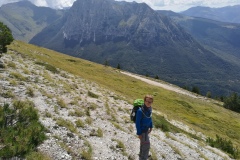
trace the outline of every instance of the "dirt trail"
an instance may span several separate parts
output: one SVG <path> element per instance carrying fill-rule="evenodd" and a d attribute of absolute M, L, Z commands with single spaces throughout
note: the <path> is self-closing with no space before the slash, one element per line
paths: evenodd
<path fill-rule="evenodd" d="M 176 92 L 182 94 L 195 98 L 202 98 L 204 97 L 194 95 L 193 93 L 178 87 L 173 85 L 164 83 L 158 82 L 142 77 L 139 75 L 134 74 L 127 72 L 123 72 L 122 70 L 121 74 L 122 73 L 129 76 L 133 77 L 149 84 L 157 86 L 168 90 Z"/>

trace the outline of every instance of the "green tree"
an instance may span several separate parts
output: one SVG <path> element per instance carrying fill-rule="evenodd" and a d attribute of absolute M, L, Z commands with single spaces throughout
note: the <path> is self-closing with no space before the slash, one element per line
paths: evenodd
<path fill-rule="evenodd" d="M 210 91 L 208 91 L 206 95 L 206 97 L 211 98 L 212 96 Z"/>
<path fill-rule="evenodd" d="M 38 112 L 35 108 L 33 102 L 25 101 L 15 101 L 11 106 L 8 104 L 4 104 L 4 106 L 0 106 L 0 137 L 1 145 L 5 147 L 0 149 L 0 158 L 7 159 L 15 156 L 24 157 L 28 154 L 32 152 L 36 151 L 36 147 L 40 144 L 46 139 L 44 126 L 39 122 L 39 117 Z"/>
<path fill-rule="evenodd" d="M 120 64 L 118 62 L 117 69 L 121 69 Z"/>
<path fill-rule="evenodd" d="M 222 105 L 226 108 L 236 112 L 240 112 L 240 98 L 237 93 L 232 93 L 230 96 L 225 98 L 224 101 L 224 105 Z"/>
<path fill-rule="evenodd" d="M 107 66 L 109 66 L 109 64 L 108 60 L 105 60 L 104 64 L 105 68 Z"/>
<path fill-rule="evenodd" d="M 198 87 L 194 86 L 192 89 L 192 92 L 198 94 L 200 94 L 200 89 Z"/>
<path fill-rule="evenodd" d="M 1 22 L 0 23 L 0 54 L 2 53 L 6 53 L 7 51 L 7 45 L 12 44 L 10 43 L 14 40 L 12 34 L 11 30 L 5 25 Z"/>

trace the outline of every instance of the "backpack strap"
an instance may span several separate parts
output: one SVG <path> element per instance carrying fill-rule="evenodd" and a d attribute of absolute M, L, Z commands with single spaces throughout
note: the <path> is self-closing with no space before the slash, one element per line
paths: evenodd
<path fill-rule="evenodd" d="M 145 115 L 147 114 L 144 113 L 144 109 L 142 105 L 141 110 L 143 115 L 147 118 L 151 118 L 152 116 L 152 111 L 149 117 Z"/>

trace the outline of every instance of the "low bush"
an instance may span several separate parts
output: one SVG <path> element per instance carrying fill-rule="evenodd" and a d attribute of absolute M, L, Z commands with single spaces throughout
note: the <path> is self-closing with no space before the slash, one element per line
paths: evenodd
<path fill-rule="evenodd" d="M 76 133 L 77 131 L 74 125 L 71 121 L 63 119 L 64 118 L 58 118 L 56 122 L 57 124 L 58 125 L 64 127 L 68 129 L 72 132 Z"/>
<path fill-rule="evenodd" d="M 216 139 L 215 140 L 209 137 L 208 137 L 206 141 L 209 145 L 213 147 L 218 148 L 232 155 L 234 159 L 235 158 L 240 158 L 240 153 L 238 149 L 239 148 L 234 147 L 232 142 L 231 141 L 220 137 L 221 136 L 216 135 Z"/>
<path fill-rule="evenodd" d="M 15 72 L 11 72 L 10 75 L 10 76 L 15 78 L 21 81 L 27 81 L 27 78 L 22 75 L 19 73 Z"/>
<path fill-rule="evenodd" d="M 157 128 L 161 128 L 163 130 L 161 131 L 168 132 L 170 131 L 169 127 L 169 123 L 167 122 L 163 116 L 159 116 L 157 117 L 156 115 L 152 115 L 154 116 L 152 117 L 154 122 L 154 126 Z"/>
<path fill-rule="evenodd" d="M 224 101 L 224 108 L 240 113 L 240 96 L 236 93 L 232 93 L 230 96 L 225 98 Z"/>
<path fill-rule="evenodd" d="M 1 126 L 0 134 L 0 141 L 2 146 L 4 146 L 0 151 L 0 157 L 5 158 L 9 158 L 17 156 L 24 157 L 28 154 L 34 151 L 39 144 L 40 144 L 46 139 L 44 126 L 38 121 L 39 118 L 37 110 L 34 107 L 33 103 L 26 101 L 27 102 L 21 101 L 15 101 L 12 106 L 5 104 L 2 108 L 0 105 L 0 128 Z"/>
<path fill-rule="evenodd" d="M 59 72 L 56 67 L 53 66 L 49 64 L 41 62 L 36 62 L 34 63 L 45 67 L 45 69 L 51 71 L 53 73 L 59 73 Z"/>

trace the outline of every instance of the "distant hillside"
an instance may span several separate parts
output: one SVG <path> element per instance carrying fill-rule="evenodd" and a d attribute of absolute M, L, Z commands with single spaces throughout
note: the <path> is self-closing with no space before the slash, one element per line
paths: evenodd
<path fill-rule="evenodd" d="M 12 31 L 14 38 L 20 40 L 27 42 L 44 28 L 54 21 L 62 16 L 63 12 L 63 11 L 58 10 L 54 10 L 46 7 L 38 7 L 34 5 L 28 1 L 19 1 L 21 2 L 7 4 L 0 7 L 0 21 L 7 25 Z"/>
<path fill-rule="evenodd" d="M 190 34 L 203 45 L 214 53 L 221 58 L 237 66 L 240 66 L 240 50 L 240 24 L 236 24 L 216 21 L 211 21 L 213 20 L 208 19 L 193 17 L 186 16 L 172 12 L 166 11 L 157 11 L 161 14 L 171 17 L 173 21 L 174 21 L 180 25 Z"/>
<path fill-rule="evenodd" d="M 181 14 L 189 16 L 198 17 L 200 17 L 214 20 L 218 21 L 234 23 L 240 23 L 240 5 L 235 5 L 237 6 L 230 6 L 221 8 L 217 8 L 201 7 L 193 7 L 185 11 L 181 12 Z"/>
<path fill-rule="evenodd" d="M 239 68 L 219 57 L 199 44 L 196 40 L 179 25 L 166 16 L 158 13 L 145 4 L 123 2 L 119 2 L 108 0 L 104 0 L 100 2 L 96 0 L 89 1 L 85 0 L 78 0 L 62 18 L 56 21 L 34 37 L 30 42 L 31 43 L 74 56 L 79 57 L 99 63 L 106 63 L 114 67 L 120 65 L 122 69 L 141 74 L 153 77 L 157 76 L 166 81 L 183 86 L 198 86 L 204 95 L 209 91 L 216 95 L 223 95 L 233 91 L 236 91 L 240 93 L 239 82 L 229 85 L 225 83 L 232 80 L 233 77 L 239 79 L 240 75 L 238 75 Z"/>

